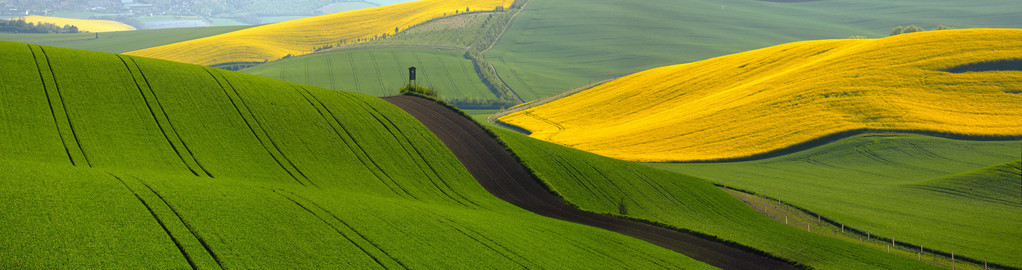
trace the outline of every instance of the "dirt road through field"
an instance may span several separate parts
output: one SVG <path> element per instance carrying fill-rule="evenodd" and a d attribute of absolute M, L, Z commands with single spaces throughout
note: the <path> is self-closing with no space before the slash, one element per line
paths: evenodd
<path fill-rule="evenodd" d="M 567 204 L 561 199 L 547 190 L 505 149 L 494 139 L 472 121 L 455 112 L 429 100 L 408 96 L 384 97 L 384 99 L 400 107 L 418 119 L 442 140 L 452 151 L 483 187 L 495 196 L 522 208 L 544 216 L 605 229 L 640 239 L 680 253 L 692 258 L 723 269 L 796 269 L 791 265 L 754 253 L 678 231 L 630 220 L 583 211 Z"/>

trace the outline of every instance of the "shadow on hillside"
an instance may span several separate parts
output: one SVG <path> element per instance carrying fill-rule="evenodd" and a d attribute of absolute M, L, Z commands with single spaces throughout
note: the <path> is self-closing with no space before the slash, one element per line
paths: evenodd
<path fill-rule="evenodd" d="M 979 62 L 966 64 L 953 67 L 944 70 L 942 71 L 953 73 L 978 72 L 991 71 L 1022 71 L 1022 59 L 1006 59 L 1002 60 L 998 60 Z"/>

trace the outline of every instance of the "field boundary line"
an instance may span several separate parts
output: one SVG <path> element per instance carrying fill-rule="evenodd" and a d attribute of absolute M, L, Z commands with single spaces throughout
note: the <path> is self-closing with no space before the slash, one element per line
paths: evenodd
<path fill-rule="evenodd" d="M 279 152 L 279 149 L 269 136 L 267 133 L 262 135 L 268 137 L 264 140 L 258 133 L 237 103 L 241 103 L 252 119 L 262 132 L 267 132 L 259 124 L 254 115 L 241 98 L 240 95 L 234 87 L 225 77 L 223 78 L 218 77 L 208 68 L 204 68 L 205 71 L 218 82 L 225 95 L 235 108 L 239 115 L 249 128 L 252 133 L 271 157 L 290 177 L 303 186 L 307 186 L 307 184 L 298 179 L 292 171 L 286 167 L 274 151 L 269 150 L 271 146 Z M 237 97 L 239 101 L 237 102 L 231 96 L 229 92 L 222 82 L 220 81 L 221 79 L 228 84 L 228 85 Z M 288 160 L 286 161 L 293 167 L 295 166 Z M 298 171 L 298 172 L 304 179 L 305 175 Z M 267 146 L 266 141 L 269 141 L 271 145 Z M 293 169 L 297 171 L 297 167 Z M 278 154 L 283 155 L 283 153 Z"/>
<path fill-rule="evenodd" d="M 332 112 L 321 100 L 306 89 L 295 89 L 308 101 L 310 105 L 314 107 L 324 120 L 331 128 L 339 139 L 343 141 L 345 145 L 368 170 L 383 184 L 388 187 L 391 191 L 400 196 L 402 194 L 397 190 L 399 189 L 409 196 L 416 198 L 399 185 L 382 169 L 362 147 L 358 145 L 353 136 L 341 123 Z M 346 136 L 341 136 L 339 129 L 344 131 Z M 392 183 L 385 182 L 384 177 L 391 180 Z M 317 103 L 312 103 L 314 99 Z M 328 119 L 326 115 L 331 115 Z M 292 86 L 297 88 L 300 86 Z M 329 119 L 333 119 L 332 123 Z M 358 151 L 354 150 L 358 147 Z M 371 168 L 369 164 L 373 164 Z"/>
<path fill-rule="evenodd" d="M 47 100 L 47 104 L 49 108 L 59 137 L 65 150 L 66 155 L 73 166 L 77 166 L 71 154 L 68 144 L 64 137 L 59 120 L 53 105 L 53 100 L 50 95 L 45 77 L 43 73 L 39 57 L 35 54 L 35 49 L 31 44 L 26 44 L 34 59 L 32 59 L 36 66 L 38 71 L 42 88 L 45 96 Z M 49 69 L 48 62 L 46 67 Z"/>
<path fill-rule="evenodd" d="M 90 167 L 94 167 L 88 157 L 82 146 L 73 123 L 63 94 L 60 90 L 60 85 L 57 81 L 55 73 L 52 66 L 52 62 L 45 50 L 42 46 L 36 46 L 39 50 L 46 62 L 47 69 L 49 69 L 52 82 L 61 107 L 62 107 L 67 126 L 68 126 L 72 136 L 78 149 L 86 163 Z M 39 65 L 38 58 L 37 61 L 37 67 L 41 68 Z M 60 133 L 63 139 L 64 134 Z M 73 158 L 72 163 L 74 164 Z"/>

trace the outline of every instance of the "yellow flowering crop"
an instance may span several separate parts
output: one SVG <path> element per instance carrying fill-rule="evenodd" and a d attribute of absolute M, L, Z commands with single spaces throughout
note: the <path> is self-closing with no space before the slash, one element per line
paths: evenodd
<path fill-rule="evenodd" d="M 27 22 L 35 23 L 37 24 L 41 22 L 46 23 L 51 23 L 61 27 L 68 25 L 75 25 L 80 31 L 95 32 L 104 32 L 123 31 L 136 30 L 136 28 L 120 22 L 107 20 L 77 19 L 31 15 L 33 16 L 19 17 Z"/>
<path fill-rule="evenodd" d="M 259 62 L 279 59 L 287 55 L 300 55 L 314 52 L 317 48 L 337 44 L 344 40 L 348 44 L 386 34 L 395 34 L 395 28 L 402 30 L 414 25 L 436 18 L 466 11 L 492 10 L 499 6 L 508 8 L 514 0 L 422 0 L 407 3 L 324 15 L 260 26 L 214 36 L 130 52 L 126 54 L 203 65 L 212 65 L 237 62 Z"/>
<path fill-rule="evenodd" d="M 797 42 L 686 64 L 658 68 L 634 74 L 544 105 L 504 116 L 501 120 L 533 131 L 533 137 L 615 158 L 647 162 L 716 160 L 747 157 L 778 150 L 840 132 L 859 130 L 902 130 L 975 136 L 1022 136 L 1022 71 L 1018 65 L 1022 58 L 1022 29 L 971 29 L 921 32 L 871 40 L 830 40 Z M 1008 71 L 946 72 L 949 68 L 970 64 L 1008 59 L 1011 66 Z"/>

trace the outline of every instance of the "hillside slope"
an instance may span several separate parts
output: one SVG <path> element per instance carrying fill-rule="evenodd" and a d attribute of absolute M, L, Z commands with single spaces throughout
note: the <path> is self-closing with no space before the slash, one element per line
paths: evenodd
<path fill-rule="evenodd" d="M 918 132 L 987 138 L 1022 136 L 1022 106 L 1022 70 L 1017 59 L 1022 53 L 1022 30 L 975 29 L 920 32 L 873 40 L 829 40 L 798 42 L 687 64 L 659 68 L 634 74 L 541 106 L 504 116 L 501 120 L 531 130 L 533 137 L 607 156 L 635 161 L 690 161 L 738 159 L 771 153 L 828 136 L 864 130 L 908 130 Z M 949 72 L 961 66 L 972 68 L 973 72 Z M 984 63 L 1000 63 L 1002 67 L 996 68 Z"/>
<path fill-rule="evenodd" d="M 512 0 L 425 0 L 400 4 L 349 11 L 260 26 L 214 36 L 130 52 L 126 54 L 204 65 L 246 62 L 261 62 L 279 59 L 288 55 L 300 55 L 314 52 L 317 48 L 357 43 L 383 35 L 391 35 L 400 30 L 448 14 L 468 11 L 493 10 L 497 7 L 507 8 L 512 4 Z"/>
<path fill-rule="evenodd" d="M 495 132 L 539 178 L 567 201 L 587 211 L 627 216 L 703 233 L 768 252 L 816 269 L 923 269 L 929 267 L 912 259 L 895 256 L 873 249 L 792 228 L 766 217 L 703 179 L 646 167 L 642 165 L 604 157 L 529 138 L 511 131 L 496 128 Z"/>
<path fill-rule="evenodd" d="M 597 0 L 584 1 L 530 0 L 525 9 L 495 47 L 487 53 L 487 58 L 508 85 L 527 101 L 543 98 L 591 83 L 619 77 L 657 67 L 697 61 L 784 43 L 807 40 L 845 38 L 858 35 L 874 38 L 887 36 L 895 26 L 912 24 L 929 29 L 944 25 L 956 28 L 977 28 L 1022 27 L 1022 6 L 1013 0 L 986 0 L 976 1 L 936 0 L 923 3 L 915 0 L 838 0 L 816 1 L 700 0 L 651 0 L 643 1 Z"/>
<path fill-rule="evenodd" d="M 82 33 L 70 34 L 66 33 L 56 34 L 20 34 L 0 33 L 0 40 L 51 46 L 64 48 L 79 49 L 115 53 L 121 53 L 206 37 L 244 29 L 251 26 L 221 26 L 215 27 L 158 29 L 129 31 L 124 31 L 101 33 L 97 39 L 95 33 Z"/>
<path fill-rule="evenodd" d="M 447 99 L 475 99 L 479 100 L 496 99 L 495 95 L 480 81 L 471 61 L 463 57 L 465 51 L 418 48 L 409 48 L 377 49 L 368 48 L 364 49 L 332 51 L 291 58 L 260 65 L 240 72 L 330 89 L 362 93 L 377 96 L 396 95 L 399 89 L 408 82 L 408 67 L 417 67 L 417 84 L 437 90 L 439 97 Z"/>
<path fill-rule="evenodd" d="M 970 141 L 901 134 L 869 134 L 845 138 L 803 151 L 760 160 L 718 163 L 654 163 L 648 165 L 703 178 L 714 182 L 772 197 L 821 215 L 827 219 L 886 238 L 894 237 L 897 241 L 948 252 L 954 250 L 956 255 L 1014 267 L 1022 267 L 1022 258 L 1016 255 L 1021 252 L 1022 224 L 1022 174 L 1008 162 L 1022 158 L 1022 141 Z"/>
<path fill-rule="evenodd" d="M 636 239 L 598 229 L 546 218 L 520 209 L 490 195 L 427 128 L 395 106 L 374 97 L 315 88 L 233 72 L 159 60 L 0 41 L 0 79 L 0 184 L 0 268 L 357 268 L 708 268 L 705 264 Z"/>

